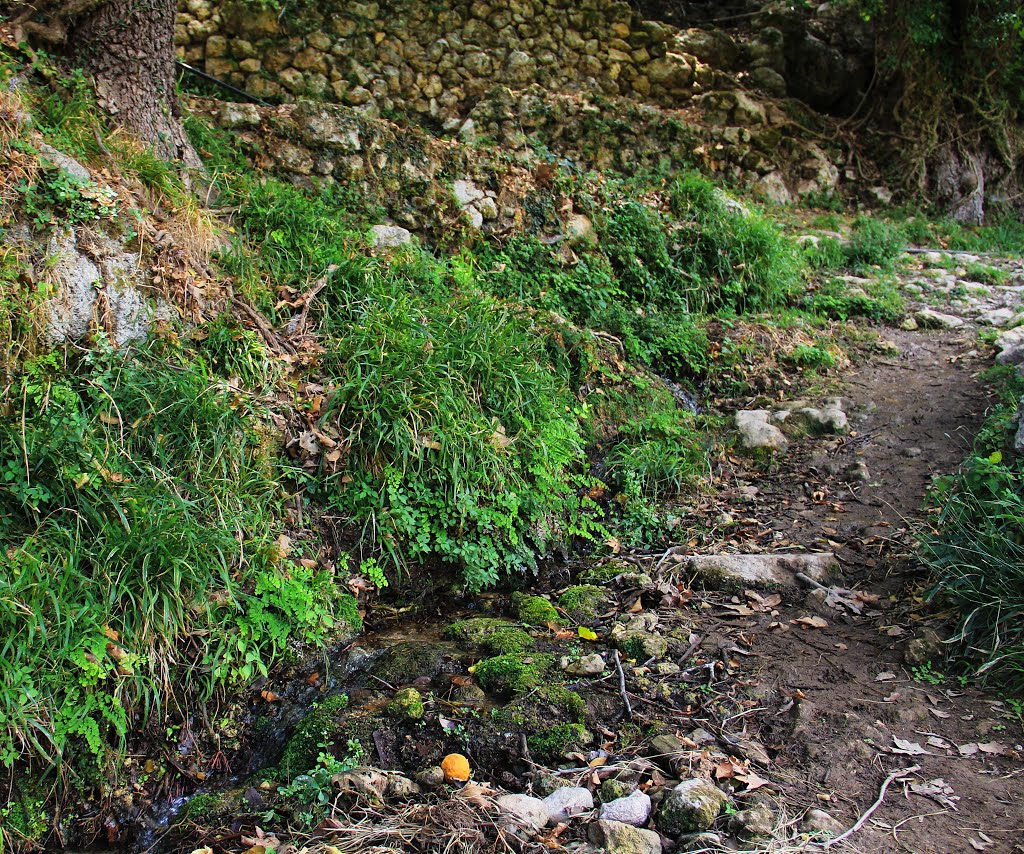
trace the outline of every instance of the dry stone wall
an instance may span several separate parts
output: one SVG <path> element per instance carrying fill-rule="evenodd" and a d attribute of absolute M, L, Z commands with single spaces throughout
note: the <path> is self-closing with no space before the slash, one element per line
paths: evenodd
<path fill-rule="evenodd" d="M 176 41 L 181 59 L 264 100 L 283 102 L 308 97 L 356 107 L 370 116 L 404 114 L 450 123 L 458 121 L 495 84 L 517 89 L 537 85 L 548 91 L 627 97 L 663 106 L 679 106 L 711 82 L 713 70 L 688 52 L 674 27 L 640 19 L 630 6 L 618 0 L 456 0 L 450 3 L 397 0 L 386 2 L 312 4 L 280 12 L 235 1 L 183 0 L 177 19 Z"/>

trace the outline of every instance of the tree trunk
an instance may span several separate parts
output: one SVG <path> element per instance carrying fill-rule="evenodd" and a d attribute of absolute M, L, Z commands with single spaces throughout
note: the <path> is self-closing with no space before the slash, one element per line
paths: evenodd
<path fill-rule="evenodd" d="M 106 0 L 73 22 L 67 41 L 76 60 L 94 76 L 100 106 L 109 112 L 117 123 L 129 130 L 166 160 L 180 162 L 189 167 L 198 167 L 202 164 L 184 132 L 175 86 L 175 65 L 174 30 L 176 10 L 175 0 Z"/>

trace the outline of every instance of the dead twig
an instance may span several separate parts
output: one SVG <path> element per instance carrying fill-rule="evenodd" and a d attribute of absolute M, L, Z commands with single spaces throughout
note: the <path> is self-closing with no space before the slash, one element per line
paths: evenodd
<path fill-rule="evenodd" d="M 890 785 L 896 780 L 920 770 L 921 766 L 914 765 L 891 773 L 882 784 L 877 798 L 872 805 L 868 807 L 847 831 L 823 843 L 825 849 L 830 848 L 845 840 L 861 829 L 870 817 L 882 803 Z"/>
<path fill-rule="evenodd" d="M 626 688 L 625 680 L 625 676 L 618 649 L 614 653 L 615 662 L 619 678 L 619 692 L 625 707 L 625 716 L 627 720 L 633 720 L 633 711 Z"/>

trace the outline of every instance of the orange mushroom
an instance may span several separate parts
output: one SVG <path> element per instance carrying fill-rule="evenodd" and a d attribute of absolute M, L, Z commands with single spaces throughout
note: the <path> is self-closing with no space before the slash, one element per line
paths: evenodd
<path fill-rule="evenodd" d="M 464 782 L 470 780 L 471 772 L 469 762 L 465 756 L 457 753 L 446 755 L 441 763 L 441 767 L 444 772 L 445 779 L 450 782 Z"/>

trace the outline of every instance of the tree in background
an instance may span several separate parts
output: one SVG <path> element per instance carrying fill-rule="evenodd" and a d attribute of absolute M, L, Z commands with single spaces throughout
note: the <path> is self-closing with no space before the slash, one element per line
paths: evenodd
<path fill-rule="evenodd" d="M 165 159 L 196 167 L 200 162 L 184 131 L 175 88 L 175 54 L 173 40 L 176 8 L 175 0 L 43 0 L 33 3 L 17 0 L 6 9 L 13 21 L 16 37 L 61 53 L 92 76 L 100 104 L 118 124 L 130 131 Z"/>

